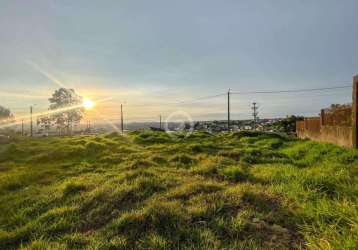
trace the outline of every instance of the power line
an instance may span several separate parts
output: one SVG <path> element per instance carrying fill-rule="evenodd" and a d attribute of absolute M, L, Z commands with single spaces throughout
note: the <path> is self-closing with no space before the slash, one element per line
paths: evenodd
<path fill-rule="evenodd" d="M 305 89 L 287 90 L 283 90 L 263 91 L 250 91 L 244 92 L 234 91 L 230 90 L 230 94 L 240 95 L 259 94 L 264 94 L 285 93 L 305 92 L 314 91 L 330 90 L 339 89 L 350 88 L 353 86 L 349 85 L 344 85 L 346 86 L 337 86 L 329 87 L 315 88 Z M 227 92 L 225 93 L 221 93 L 214 95 L 199 97 L 186 101 L 182 101 L 170 103 L 159 103 L 155 105 L 147 104 L 142 104 L 130 105 L 130 104 L 127 106 L 134 107 L 150 106 L 171 105 L 188 104 L 199 101 L 216 98 L 222 96 L 226 96 Z"/>
<path fill-rule="evenodd" d="M 187 101 L 183 101 L 175 103 L 171 103 L 174 104 L 181 104 L 190 103 L 202 100 L 210 99 L 218 97 L 227 95 L 227 93 L 220 93 L 220 94 L 208 96 L 201 97 L 195 98 L 191 100 Z"/>
<path fill-rule="evenodd" d="M 259 94 L 264 94 L 285 93 L 306 92 L 313 91 L 317 91 L 328 90 L 339 89 L 350 88 L 353 86 L 349 85 L 344 85 L 346 86 L 336 86 L 330 87 L 316 88 L 304 89 L 288 90 L 284 90 L 262 91 L 249 91 L 245 92 L 235 91 L 230 90 L 230 94 L 240 95 Z M 127 107 L 145 107 L 156 106 L 169 105 L 167 106 L 173 105 L 188 104 L 204 100 L 212 99 L 223 96 L 227 96 L 227 92 L 223 93 L 221 93 L 214 95 L 204 96 L 191 99 L 192 100 L 183 101 L 168 103 L 160 103 L 152 104 L 148 103 L 138 104 L 132 104 L 128 103 Z"/>
<path fill-rule="evenodd" d="M 206 96 L 200 97 L 185 101 L 174 102 L 166 103 L 160 103 L 150 104 L 152 103 L 135 104 L 127 103 L 127 105 L 129 108 L 134 107 L 146 107 L 155 106 L 168 105 L 168 106 L 172 105 L 189 104 L 198 101 L 202 100 L 211 99 L 222 96 L 227 95 L 227 93 L 221 93 L 216 95 Z"/>
<path fill-rule="evenodd" d="M 254 94 L 263 94 L 282 93 L 286 93 L 305 92 L 317 91 L 328 90 L 339 89 L 348 88 L 352 88 L 352 86 L 351 85 L 348 85 L 344 86 L 336 86 L 332 87 L 314 88 L 305 89 L 287 90 L 283 90 L 265 91 L 254 91 L 242 92 L 236 91 L 230 92 L 233 94 L 239 95 Z"/>

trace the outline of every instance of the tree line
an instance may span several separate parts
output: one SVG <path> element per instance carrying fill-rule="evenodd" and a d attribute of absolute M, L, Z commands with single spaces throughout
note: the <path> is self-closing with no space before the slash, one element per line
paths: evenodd
<path fill-rule="evenodd" d="M 43 129 L 48 133 L 53 126 L 57 129 L 59 135 L 71 135 L 74 125 L 79 123 L 83 117 L 84 113 L 84 109 L 82 104 L 83 100 L 83 97 L 77 94 L 74 89 L 66 88 L 60 88 L 55 90 L 51 97 L 48 99 L 49 103 L 48 112 L 43 112 L 46 113 L 37 117 L 37 125 Z M 13 114 L 10 109 L 2 106 L 0 106 L 0 123 L 6 123 L 10 122 L 15 118 Z"/>

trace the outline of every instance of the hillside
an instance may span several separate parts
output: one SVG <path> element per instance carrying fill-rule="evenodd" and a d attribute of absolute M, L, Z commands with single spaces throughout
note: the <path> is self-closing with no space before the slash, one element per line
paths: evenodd
<path fill-rule="evenodd" d="M 179 134 L 172 137 L 162 132 L 134 132 L 125 137 L 113 133 L 101 136 L 25 139 L 19 139 L 9 145 L 0 145 L 0 249 L 47 249 L 132 249 L 293 249 L 298 248 L 321 249 L 358 249 L 357 209 L 358 187 L 358 152 L 331 145 L 291 139 L 272 134 L 240 133 L 212 135 L 204 133 L 194 133 L 187 137 Z"/>

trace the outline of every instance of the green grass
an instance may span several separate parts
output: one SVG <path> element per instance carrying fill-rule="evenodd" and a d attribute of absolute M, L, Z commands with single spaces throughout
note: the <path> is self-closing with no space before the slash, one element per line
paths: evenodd
<path fill-rule="evenodd" d="M 20 139 L 11 144 L 0 145 L 0 249 L 232 249 L 358 249 L 358 213 L 357 209 L 358 187 L 358 152 L 332 145 L 291 139 L 273 134 L 251 133 L 237 133 L 212 135 L 205 133 L 195 133 L 187 137 L 180 134 L 172 138 L 164 132 L 131 132 L 126 138 L 116 134 L 80 137 Z"/>

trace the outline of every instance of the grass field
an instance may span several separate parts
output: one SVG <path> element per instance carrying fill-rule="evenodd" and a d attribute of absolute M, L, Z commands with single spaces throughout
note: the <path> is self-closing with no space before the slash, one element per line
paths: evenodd
<path fill-rule="evenodd" d="M 331 145 L 285 138 L 277 135 L 254 133 L 239 133 L 212 135 L 204 133 L 194 133 L 187 137 L 179 134 L 174 138 L 163 132 L 132 132 L 126 138 L 116 134 L 82 137 L 19 139 L 9 145 L 0 145 L 0 249 L 191 249 L 358 249 L 358 152 Z"/>

